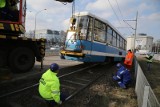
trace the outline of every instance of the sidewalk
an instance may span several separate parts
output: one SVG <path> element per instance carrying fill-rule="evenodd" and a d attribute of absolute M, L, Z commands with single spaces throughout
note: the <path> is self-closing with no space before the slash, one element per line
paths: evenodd
<path fill-rule="evenodd" d="M 137 59 L 146 77 L 154 92 L 159 102 L 160 102 L 160 61 L 156 60 L 154 60 L 151 66 L 151 70 L 149 71 L 147 71 L 147 65 L 145 57 L 144 59 L 145 55 L 140 55 L 136 57 L 138 58 Z"/>

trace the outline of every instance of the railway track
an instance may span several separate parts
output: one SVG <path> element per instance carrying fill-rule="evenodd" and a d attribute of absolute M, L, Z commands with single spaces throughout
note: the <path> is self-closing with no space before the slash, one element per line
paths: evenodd
<path fill-rule="evenodd" d="M 102 76 L 102 73 L 98 72 L 97 72 L 92 68 L 96 68 L 97 64 L 93 64 L 95 65 L 91 65 L 68 73 L 60 75 L 59 76 L 61 82 L 61 86 L 62 90 L 68 90 L 70 94 L 66 101 L 67 102 L 75 96 L 81 91 L 87 87 L 91 84 L 96 80 Z M 31 85 L 21 89 L 9 92 L 10 93 L 1 94 L 0 97 L 1 101 L 1 105 L 4 104 L 9 103 L 7 104 L 12 106 L 10 107 L 18 107 L 16 106 L 23 107 L 35 107 L 37 105 L 45 107 L 45 102 L 39 96 L 37 91 L 38 85 L 38 83 Z M 26 99 L 24 102 L 23 98 Z M 36 101 L 34 101 L 35 99 Z M 37 103 L 35 102 L 37 101 Z"/>

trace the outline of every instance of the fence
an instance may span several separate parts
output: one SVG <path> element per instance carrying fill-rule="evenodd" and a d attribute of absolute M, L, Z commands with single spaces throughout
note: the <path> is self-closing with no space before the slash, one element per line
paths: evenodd
<path fill-rule="evenodd" d="M 147 80 L 141 68 L 136 59 L 135 57 L 135 70 L 136 82 L 135 91 L 137 95 L 138 107 L 160 107 L 160 105 L 153 91 L 150 86 L 150 85 Z"/>

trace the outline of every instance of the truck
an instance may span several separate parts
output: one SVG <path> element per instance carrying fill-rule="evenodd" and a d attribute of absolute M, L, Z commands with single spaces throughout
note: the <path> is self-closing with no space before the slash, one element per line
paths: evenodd
<path fill-rule="evenodd" d="M 45 39 L 41 38 L 42 39 L 29 38 L 24 36 L 25 32 L 25 27 L 26 7 L 26 0 L 14 0 L 14 2 L 10 0 L 6 0 L 4 7 L 1 6 L 0 11 L 0 68 L 7 67 L 12 71 L 17 73 L 21 73 L 26 72 L 31 70 L 35 63 L 35 60 L 42 63 L 43 60 L 45 55 Z"/>
<path fill-rule="evenodd" d="M 45 54 L 45 41 L 47 41 L 43 38 L 37 39 L 33 38 L 29 38 L 24 36 L 25 32 L 25 27 L 26 7 L 26 0 L 2 0 L 0 3 L 0 68 L 6 67 L 10 69 L 13 72 L 17 73 L 21 73 L 30 71 L 33 67 L 35 63 L 35 61 L 41 62 L 41 68 L 43 65 L 43 61 Z M 66 2 L 70 3 L 74 1 L 72 0 L 54 0 L 57 1 L 62 2 Z"/>

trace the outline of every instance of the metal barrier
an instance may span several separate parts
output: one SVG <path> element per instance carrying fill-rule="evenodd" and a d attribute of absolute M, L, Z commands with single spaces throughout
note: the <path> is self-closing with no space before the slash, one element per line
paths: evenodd
<path fill-rule="evenodd" d="M 135 70 L 136 82 L 135 91 L 137 95 L 138 107 L 160 107 L 160 104 L 157 99 L 153 91 L 150 86 L 150 85 L 147 80 L 137 60 L 136 59 L 135 57 Z"/>

